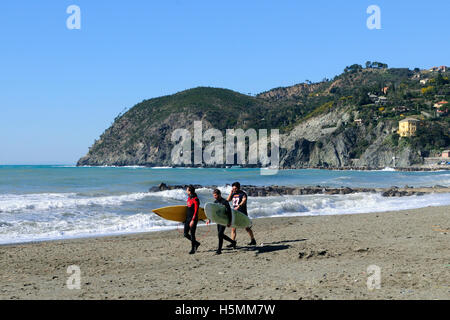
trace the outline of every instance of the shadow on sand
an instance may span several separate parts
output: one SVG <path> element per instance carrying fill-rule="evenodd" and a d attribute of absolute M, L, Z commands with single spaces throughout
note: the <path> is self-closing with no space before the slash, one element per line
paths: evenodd
<path fill-rule="evenodd" d="M 304 238 L 302 239 L 289 240 L 285 240 L 270 242 L 264 242 L 264 245 L 268 245 L 277 244 L 289 243 L 300 242 L 306 241 L 309 239 Z"/>
<path fill-rule="evenodd" d="M 291 247 L 291 245 L 285 243 L 290 243 L 306 241 L 308 239 L 297 239 L 295 240 L 285 240 L 267 243 L 263 243 L 262 245 L 253 246 L 239 247 L 236 249 L 242 249 L 248 251 L 255 251 L 256 254 L 259 254 L 271 252 L 283 250 L 285 250 Z"/>
<path fill-rule="evenodd" d="M 287 249 L 291 247 L 291 245 L 285 243 L 292 243 L 306 241 L 309 239 L 303 238 L 303 239 L 287 240 L 278 241 L 270 242 L 265 242 L 261 245 L 253 246 L 237 246 L 236 250 L 252 251 L 253 251 L 257 254 L 265 253 L 283 250 Z M 235 249 L 224 247 L 222 250 L 223 253 L 232 253 Z M 216 250 L 207 250 L 210 252 L 214 252 Z"/>

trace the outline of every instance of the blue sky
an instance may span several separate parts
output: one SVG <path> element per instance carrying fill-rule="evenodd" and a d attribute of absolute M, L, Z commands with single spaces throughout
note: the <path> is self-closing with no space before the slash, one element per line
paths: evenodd
<path fill-rule="evenodd" d="M 450 29 L 448 21 L 450 0 L 413 1 L 399 0 L 393 1 L 365 0 L 343 1 L 322 0 L 308 1 L 223 1 L 177 0 L 155 1 L 48 0 L 32 1 L 2 1 L 0 8 L 0 113 L 0 164 L 73 164 L 88 151 L 88 147 L 112 122 L 119 112 L 145 99 L 173 93 L 196 86 L 209 86 L 229 88 L 244 93 L 257 93 L 275 87 L 292 85 L 306 80 L 317 81 L 341 73 L 345 66 L 355 63 L 363 64 L 368 60 L 388 63 L 392 67 L 426 68 L 436 65 L 450 65 Z M 74 4 L 81 8 L 81 30 L 70 30 L 66 28 L 67 7 Z M 381 8 L 381 30 L 370 30 L 366 27 L 367 7 L 374 4 Z"/>

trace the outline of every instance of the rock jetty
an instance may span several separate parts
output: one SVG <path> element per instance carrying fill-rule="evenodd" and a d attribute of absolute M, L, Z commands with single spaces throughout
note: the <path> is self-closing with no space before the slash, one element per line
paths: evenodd
<path fill-rule="evenodd" d="M 241 189 L 245 191 L 249 196 L 254 197 L 293 195 L 310 195 L 317 194 L 342 195 L 365 192 L 366 193 L 380 193 L 385 197 L 397 197 L 417 195 L 422 195 L 426 193 L 450 193 L 450 187 L 440 186 L 415 188 L 407 186 L 400 188 L 396 186 L 393 186 L 389 188 L 359 188 L 341 187 L 337 188 L 322 186 L 276 186 L 278 185 L 267 186 L 241 185 Z M 162 183 L 158 186 L 154 186 L 149 189 L 150 192 L 154 192 L 178 189 L 186 189 L 188 185 L 169 185 Z M 217 187 L 213 185 L 208 186 L 194 185 L 195 189 L 202 188 L 206 188 L 213 189 Z"/>

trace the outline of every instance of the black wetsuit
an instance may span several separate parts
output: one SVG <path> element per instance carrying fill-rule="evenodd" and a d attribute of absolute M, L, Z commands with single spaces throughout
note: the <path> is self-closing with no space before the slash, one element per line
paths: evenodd
<path fill-rule="evenodd" d="M 195 196 L 190 196 L 187 201 L 187 204 L 188 208 L 185 222 L 184 227 L 184 235 L 187 239 L 191 240 L 192 247 L 192 251 L 194 248 L 200 244 L 196 239 L 195 236 L 196 228 L 198 221 L 198 211 L 200 207 L 200 203 L 198 198 L 195 194 Z M 192 220 L 194 222 L 192 227 L 190 227 L 190 224 Z M 189 233 L 190 230 L 190 235 Z"/>
<path fill-rule="evenodd" d="M 221 251 L 223 245 L 223 241 L 224 239 L 231 243 L 235 242 L 230 238 L 224 234 L 226 227 L 226 226 L 218 224 L 217 225 L 218 234 L 219 242 L 218 251 Z M 231 218 L 232 220 L 231 212 L 231 208 L 228 202 L 223 198 L 218 199 L 220 200 L 215 200 L 215 203 L 218 203 L 224 205 L 226 209 L 226 216 L 227 214 L 229 224 L 231 224 Z"/>

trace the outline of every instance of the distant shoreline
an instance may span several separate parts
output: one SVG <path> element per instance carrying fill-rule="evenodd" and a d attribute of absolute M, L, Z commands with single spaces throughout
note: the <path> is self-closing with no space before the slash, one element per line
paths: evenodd
<path fill-rule="evenodd" d="M 317 166 L 309 167 L 286 168 L 284 167 L 278 168 L 278 170 L 305 170 L 312 169 L 319 170 L 342 171 L 450 171 L 450 165 L 445 166 L 433 167 L 394 167 L 396 168 L 388 167 L 315 167 Z M 223 166 L 195 166 L 191 167 L 177 166 L 173 167 L 169 166 L 161 166 L 139 165 L 74 165 L 74 167 L 85 168 L 99 168 L 103 167 L 108 168 L 143 168 L 166 169 L 181 169 L 179 168 L 188 169 L 265 169 L 261 167 L 242 167 L 232 166 L 231 168 Z"/>
<path fill-rule="evenodd" d="M 265 169 L 260 167 L 247 166 L 249 167 L 233 166 L 229 167 L 225 166 L 194 166 L 190 167 L 182 166 L 164 166 L 160 165 L 156 166 L 146 165 L 88 165 L 66 164 L 0 164 L 0 167 L 15 166 L 48 166 L 74 168 L 142 168 L 165 169 Z M 307 170 L 311 169 L 318 170 L 341 171 L 390 171 L 395 172 L 409 171 L 413 172 L 418 171 L 430 172 L 431 171 L 450 171 L 450 165 L 443 166 L 423 167 L 412 166 L 410 167 L 337 167 L 312 166 L 308 167 L 297 167 L 295 168 L 281 167 L 277 170 Z"/>

